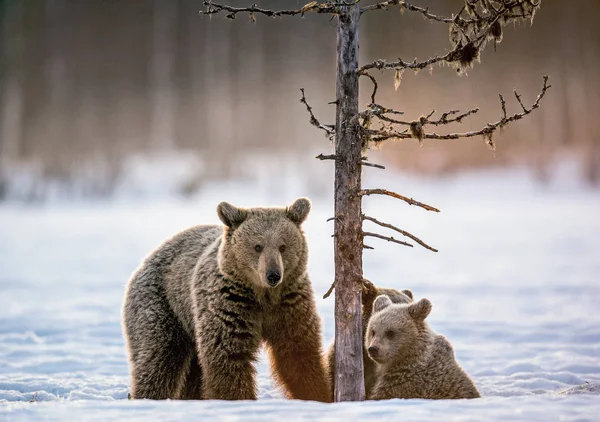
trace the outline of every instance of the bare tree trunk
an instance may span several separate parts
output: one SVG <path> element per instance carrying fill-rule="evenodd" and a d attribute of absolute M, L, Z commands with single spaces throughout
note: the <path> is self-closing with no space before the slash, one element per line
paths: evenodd
<path fill-rule="evenodd" d="M 358 5 L 342 7 L 338 18 L 337 47 L 336 119 L 335 162 L 335 281 L 336 285 L 335 302 L 335 330 L 336 356 L 335 401 L 359 401 L 365 398 L 363 375 L 361 302 L 362 280 L 362 231 L 361 198 L 359 194 L 361 187 L 361 146 L 357 122 L 351 121 L 358 113 L 359 86 L 358 81 L 358 25 L 360 14 Z"/>

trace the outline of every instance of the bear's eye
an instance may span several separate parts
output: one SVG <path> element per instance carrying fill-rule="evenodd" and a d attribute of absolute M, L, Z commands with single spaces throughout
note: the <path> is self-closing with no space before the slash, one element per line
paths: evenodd
<path fill-rule="evenodd" d="M 371 332 L 371 336 L 375 336 L 375 332 L 372 328 Z"/>
<path fill-rule="evenodd" d="M 279 248 L 280 253 L 284 253 L 286 249 L 286 246 L 285 245 L 281 245 Z"/>
<path fill-rule="evenodd" d="M 255 251 L 259 253 L 262 252 L 263 248 L 261 245 L 256 245 L 254 249 L 255 249 Z"/>
<path fill-rule="evenodd" d="M 394 332 L 391 330 L 387 330 L 385 333 L 386 338 L 391 339 L 393 339 L 394 335 Z"/>

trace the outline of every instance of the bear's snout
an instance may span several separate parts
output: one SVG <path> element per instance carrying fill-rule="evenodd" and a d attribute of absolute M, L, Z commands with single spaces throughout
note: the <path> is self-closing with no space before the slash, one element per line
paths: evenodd
<path fill-rule="evenodd" d="M 379 352 L 379 348 L 376 346 L 369 346 L 367 352 L 368 350 L 368 354 L 372 357 L 375 358 L 378 356 Z"/>
<path fill-rule="evenodd" d="M 277 268 L 272 268 L 267 271 L 266 276 L 268 284 L 272 287 L 276 286 L 279 282 L 281 279 L 281 273 L 279 269 Z"/>

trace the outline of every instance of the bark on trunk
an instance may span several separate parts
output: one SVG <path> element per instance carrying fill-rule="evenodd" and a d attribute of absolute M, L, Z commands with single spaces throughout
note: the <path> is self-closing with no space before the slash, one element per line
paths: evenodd
<path fill-rule="evenodd" d="M 361 144 L 357 129 L 357 124 L 351 124 L 351 119 L 358 114 L 358 36 L 359 6 L 342 6 L 338 19 L 337 46 L 336 120 L 335 163 L 335 286 L 335 331 L 336 353 L 335 401 L 359 401 L 365 398 L 363 371 L 362 347 L 361 293 L 362 287 L 362 241 L 361 198 L 358 193 L 361 187 Z"/>

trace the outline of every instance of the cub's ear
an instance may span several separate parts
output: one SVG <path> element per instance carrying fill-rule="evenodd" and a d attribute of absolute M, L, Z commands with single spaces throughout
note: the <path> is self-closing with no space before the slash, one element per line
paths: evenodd
<path fill-rule="evenodd" d="M 289 219 L 295 223 L 299 225 L 304 222 L 308 215 L 311 209 L 311 201 L 307 198 L 298 198 L 293 204 L 286 208 L 286 214 Z"/>
<path fill-rule="evenodd" d="M 401 291 L 403 293 L 411 299 L 414 299 L 412 291 L 408 289 L 405 289 Z"/>
<path fill-rule="evenodd" d="M 392 301 L 389 297 L 384 295 L 379 295 L 375 300 L 373 304 L 373 313 L 376 313 L 381 311 L 391 305 L 392 305 Z"/>
<path fill-rule="evenodd" d="M 229 203 L 225 202 L 220 202 L 217 207 L 217 213 L 220 219 L 224 225 L 230 228 L 234 228 L 239 226 L 248 216 L 248 211 L 244 209 L 235 207 Z"/>
<path fill-rule="evenodd" d="M 432 303 L 428 299 L 424 298 L 419 301 L 408 306 L 408 310 L 409 314 L 413 319 L 423 321 L 430 313 L 432 309 Z"/>

